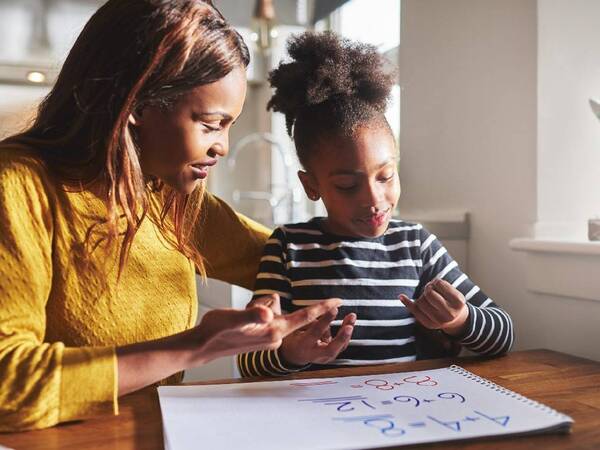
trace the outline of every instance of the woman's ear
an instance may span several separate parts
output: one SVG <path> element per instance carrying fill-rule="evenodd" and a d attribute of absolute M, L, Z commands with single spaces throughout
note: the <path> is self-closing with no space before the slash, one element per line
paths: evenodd
<path fill-rule="evenodd" d="M 128 120 L 129 124 L 135 126 L 139 126 L 142 118 L 142 111 L 138 109 L 136 109 L 129 115 Z"/>
<path fill-rule="evenodd" d="M 298 176 L 301 182 L 306 194 L 310 200 L 316 201 L 319 200 L 320 196 L 317 183 L 313 175 L 310 174 L 302 170 L 298 170 Z"/>

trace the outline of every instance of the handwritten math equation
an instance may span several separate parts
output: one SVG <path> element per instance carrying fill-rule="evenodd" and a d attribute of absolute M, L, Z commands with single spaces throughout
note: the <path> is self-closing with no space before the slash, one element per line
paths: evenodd
<path fill-rule="evenodd" d="M 340 413 L 339 417 L 332 417 L 332 420 L 348 423 L 361 423 L 365 426 L 378 430 L 382 435 L 390 437 L 397 437 L 405 435 L 409 429 L 423 429 L 429 427 L 441 427 L 456 433 L 460 433 L 479 423 L 490 423 L 505 428 L 511 419 L 509 415 L 496 416 L 490 415 L 478 410 L 473 410 L 462 417 L 445 420 L 433 415 L 427 414 L 422 420 L 410 421 L 396 417 L 384 410 L 392 406 L 406 408 L 417 411 L 424 406 L 438 402 L 462 404 L 468 401 L 462 393 L 439 390 L 439 383 L 428 375 L 422 376 L 407 376 L 396 381 L 392 381 L 376 378 L 368 379 L 361 383 L 349 385 L 350 389 L 363 390 L 359 395 L 307 398 L 299 399 L 298 402 L 313 404 L 321 408 L 326 408 L 334 413 Z M 329 384 L 338 384 L 337 381 L 322 380 L 290 383 L 292 386 L 299 387 L 321 386 Z M 419 390 L 423 395 L 406 395 L 401 393 L 402 388 L 407 385 L 418 386 L 424 388 Z M 383 399 L 372 400 L 367 396 L 367 391 L 389 392 L 390 396 Z M 364 391 L 366 395 L 361 395 Z"/>

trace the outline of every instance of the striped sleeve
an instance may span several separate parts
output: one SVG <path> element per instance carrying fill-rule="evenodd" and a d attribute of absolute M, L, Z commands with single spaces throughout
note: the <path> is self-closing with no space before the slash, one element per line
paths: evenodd
<path fill-rule="evenodd" d="M 253 299 L 265 295 L 277 293 L 280 297 L 282 312 L 289 311 L 291 307 L 291 286 L 286 267 L 285 234 L 282 228 L 277 228 L 267 241 L 264 250 L 255 284 Z M 237 356 L 237 363 L 239 371 L 242 377 L 263 376 L 280 376 L 301 370 L 305 367 L 293 367 L 283 361 L 277 349 L 245 353 Z"/>
<path fill-rule="evenodd" d="M 420 250 L 422 262 L 422 274 L 415 298 L 419 296 L 421 291 L 429 281 L 438 278 L 446 280 L 461 292 L 465 297 L 469 311 L 469 315 L 467 329 L 463 335 L 457 338 L 461 344 L 470 350 L 481 354 L 492 355 L 498 355 L 508 352 L 512 347 L 514 340 L 514 331 L 512 319 L 509 314 L 500 307 L 461 271 L 459 267 L 436 236 L 423 228 L 421 232 L 421 245 Z"/>

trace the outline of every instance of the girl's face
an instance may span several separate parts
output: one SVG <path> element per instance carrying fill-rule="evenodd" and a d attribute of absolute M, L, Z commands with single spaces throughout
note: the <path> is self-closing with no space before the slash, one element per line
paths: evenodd
<path fill-rule="evenodd" d="M 246 75 L 243 67 L 236 67 L 228 74 L 218 81 L 195 88 L 178 99 L 173 107 L 168 110 L 155 106 L 144 108 L 139 114 L 131 116 L 130 121 L 136 128 L 140 153 L 140 162 L 144 175 L 157 177 L 179 192 L 189 194 L 208 175 L 210 167 L 216 164 L 219 158 L 226 156 L 228 149 L 229 130 L 241 112 L 246 94 Z"/>
<path fill-rule="evenodd" d="M 400 185 L 397 167 L 398 159 L 394 138 L 388 129 L 383 126 L 358 128 L 352 137 L 328 139 L 321 143 L 315 154 L 308 163 L 309 167 L 307 172 L 298 172 L 308 197 L 313 199 L 322 198 L 328 213 L 325 226 L 329 232 L 344 236 L 374 238 L 382 235 L 386 230 L 400 195 Z"/>

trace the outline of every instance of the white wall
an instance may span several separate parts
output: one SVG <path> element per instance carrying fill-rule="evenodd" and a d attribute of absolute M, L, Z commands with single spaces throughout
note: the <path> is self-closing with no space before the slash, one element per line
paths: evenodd
<path fill-rule="evenodd" d="M 404 187 L 399 209 L 402 215 L 418 215 L 415 211 L 467 210 L 471 216 L 471 238 L 468 255 L 470 276 L 493 298 L 512 314 L 517 332 L 516 349 L 545 347 L 600 360 L 600 349 L 595 345 L 600 315 L 600 302 L 570 299 L 533 294 L 527 290 L 524 272 L 525 255 L 509 250 L 508 241 L 515 237 L 532 237 L 538 217 L 538 157 L 537 148 L 538 36 L 537 25 L 538 3 L 534 0 L 403 0 L 400 57 L 402 95 L 401 126 L 401 180 Z M 565 2 L 540 0 L 541 16 L 557 18 L 553 26 L 560 27 L 561 10 L 577 9 L 568 16 L 584 22 L 600 17 L 586 9 L 585 2 Z M 560 40 L 549 27 L 540 31 L 540 38 Z M 577 34 L 577 27 L 572 26 L 565 33 Z M 549 128 L 560 128 L 558 118 Z M 548 47 L 543 42 L 540 54 Z"/>
<path fill-rule="evenodd" d="M 49 91 L 49 87 L 31 86 L 22 86 L 6 85 L 0 84 L 0 140 L 25 129 L 33 120 L 38 104 Z"/>
<path fill-rule="evenodd" d="M 585 238 L 587 234 L 587 219 L 600 214 L 600 123 L 592 114 L 587 100 L 592 97 L 600 100 L 600 59 L 598 55 L 598 44 L 600 40 L 600 2 L 596 0 L 538 0 L 538 75 L 538 169 L 538 189 L 539 195 L 537 236 Z"/>

